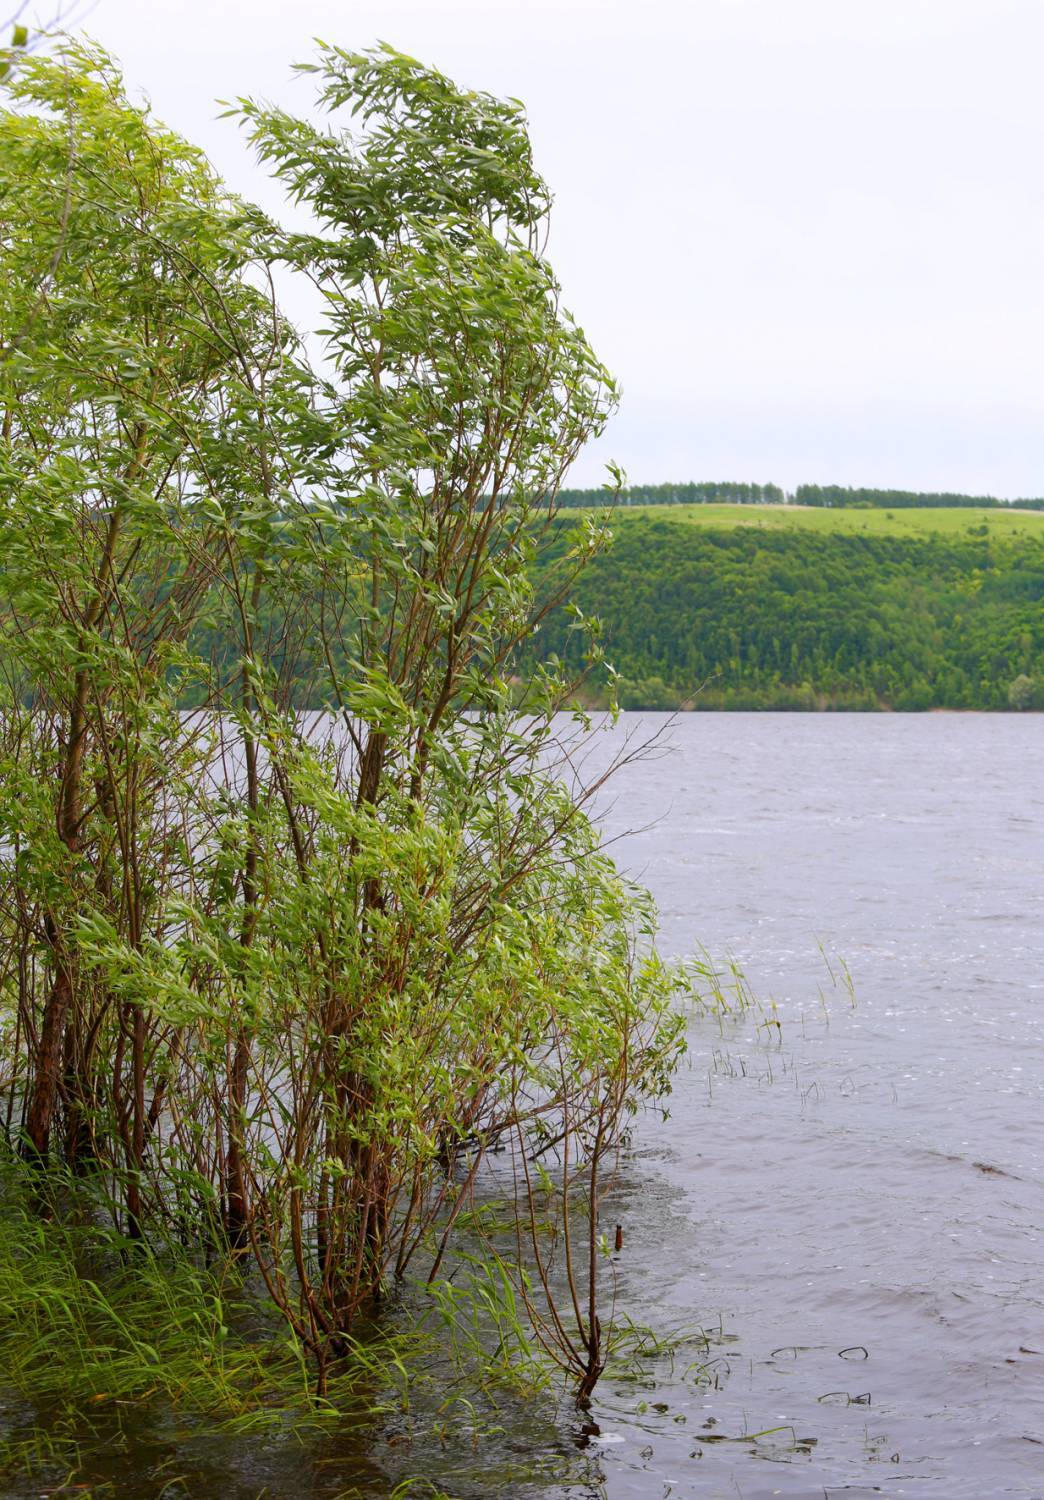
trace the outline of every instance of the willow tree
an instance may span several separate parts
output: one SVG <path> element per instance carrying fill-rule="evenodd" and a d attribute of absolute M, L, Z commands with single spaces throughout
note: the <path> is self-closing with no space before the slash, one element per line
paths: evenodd
<path fill-rule="evenodd" d="M 614 384 L 567 313 L 544 253 L 550 194 L 534 167 L 521 106 L 466 91 L 399 53 L 323 50 L 316 65 L 321 122 L 244 102 L 237 107 L 256 149 L 307 217 L 297 233 L 227 200 L 197 155 L 126 102 L 107 62 L 81 50 L 23 66 L 3 128 L 4 444 L 0 466 L 7 636 L 3 819 L 5 995 L 14 999 L 8 1036 L 28 1153 L 45 1160 L 56 1110 L 73 1142 L 83 1119 L 115 1209 L 139 1235 L 208 1236 L 255 1261 L 276 1304 L 326 1373 L 350 1349 L 354 1322 L 396 1276 L 440 1282 L 462 1248 L 480 1254 L 527 1307 L 536 1337 L 587 1396 L 606 1359 L 599 1296 L 600 1195 L 628 1113 L 667 1088 L 680 1030 L 669 1001 L 677 981 L 654 956 L 650 906 L 618 877 L 584 811 L 591 789 L 575 783 L 562 712 L 574 686 L 551 664 L 521 689 L 514 669 L 551 600 L 533 598 L 532 559 L 557 526 L 555 495 L 569 465 L 614 407 Z M 320 362 L 308 369 L 270 294 L 282 276 L 308 279 L 321 298 Z M 606 537 L 585 519 L 572 533 L 555 596 Z M 483 1239 L 478 1205 L 493 1190 L 513 1206 L 507 1238 Z"/>
<path fill-rule="evenodd" d="M 235 590 L 231 541 L 260 488 L 257 441 L 244 439 L 243 407 L 262 408 L 265 371 L 285 354 L 286 334 L 266 295 L 245 280 L 237 213 L 200 155 L 126 100 L 117 71 L 102 53 L 70 42 L 53 56 L 23 56 L 10 83 L 11 106 L 0 117 L 0 415 L 0 531 L 5 755 L 0 802 L 0 836 L 16 858 L 3 869 L 10 939 L 20 956 L 17 1027 L 25 1065 L 19 1075 L 25 1153 L 45 1160 L 59 1114 L 68 1161 L 113 1145 L 97 1139 L 99 1101 L 111 1107 L 103 1129 L 120 1143 L 134 1224 L 147 1140 L 164 1108 L 163 1080 L 148 1011 L 84 967 L 81 928 L 101 920 L 133 953 L 167 940 L 170 895 L 183 878 L 172 839 L 183 813 L 174 794 L 197 753 L 176 706 L 186 691 L 213 698 L 210 670 L 189 641 L 220 588 Z"/>

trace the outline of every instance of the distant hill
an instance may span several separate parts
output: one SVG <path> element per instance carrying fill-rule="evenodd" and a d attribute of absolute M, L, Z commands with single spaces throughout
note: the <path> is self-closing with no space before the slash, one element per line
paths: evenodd
<path fill-rule="evenodd" d="M 970 537 L 987 535 L 998 538 L 1044 539 L 1044 512 L 1021 510 L 1004 504 L 992 508 L 926 507 L 902 507 L 892 510 L 875 507 L 816 507 L 701 504 L 690 506 L 656 506 L 630 507 L 616 516 L 615 525 L 645 515 L 698 526 L 749 527 L 818 532 L 822 534 L 920 536 L 935 534 Z"/>
<path fill-rule="evenodd" d="M 631 509 L 615 518 L 613 548 L 593 562 L 575 585 L 572 602 L 604 622 L 608 655 L 620 674 L 620 699 L 625 708 L 673 708 L 687 703 L 703 709 L 1001 709 L 1044 706 L 1044 518 L 995 507 L 879 510 L 718 507 Z M 562 609 L 552 614 L 535 640 L 541 657 L 558 654 L 579 667 L 581 647 Z M 557 549 L 564 549 L 571 522 L 564 516 Z"/>

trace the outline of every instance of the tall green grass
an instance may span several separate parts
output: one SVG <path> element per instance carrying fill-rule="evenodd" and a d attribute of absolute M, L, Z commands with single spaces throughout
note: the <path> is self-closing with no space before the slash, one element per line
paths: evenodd
<path fill-rule="evenodd" d="M 445 1442 L 461 1423 L 477 1442 L 496 1432 L 500 1402 L 517 1397 L 526 1405 L 549 1390 L 549 1373 L 530 1346 L 509 1279 L 463 1257 L 448 1276 L 417 1295 L 410 1292 L 357 1332 L 321 1397 L 316 1394 L 314 1367 L 281 1318 L 235 1258 L 207 1266 L 181 1246 L 150 1248 L 116 1233 L 100 1214 L 89 1185 L 4 1159 L 0 1168 L 0 1487 L 37 1480 L 53 1493 L 119 1493 L 120 1480 L 96 1480 L 100 1472 L 127 1474 L 163 1446 L 162 1432 L 179 1431 L 173 1463 L 186 1438 L 279 1440 L 315 1449 L 329 1439 L 343 1458 L 343 1443 L 361 1456 L 374 1432 L 406 1422 L 413 1436 Z M 441 1495 L 422 1478 L 405 1477 L 395 1494 Z"/>
<path fill-rule="evenodd" d="M 249 1406 L 251 1391 L 265 1373 L 260 1348 L 229 1334 L 231 1287 L 185 1262 L 120 1244 L 119 1237 L 92 1226 L 71 1227 L 57 1219 L 34 1220 L 21 1202 L 7 1200 L 0 1212 L 0 1348 L 4 1382 L 24 1397 L 72 1403 L 138 1400 L 155 1395 L 205 1411 L 239 1413 Z"/>
<path fill-rule="evenodd" d="M 95 1210 L 88 1189 L 50 1173 L 41 1181 L 17 1162 L 0 1164 L 0 1392 L 8 1422 L 0 1437 L 0 1485 L 41 1475 L 72 1485 L 94 1454 L 126 1439 L 125 1429 L 149 1428 L 157 1412 L 180 1419 L 190 1430 L 241 1436 L 275 1434 L 303 1439 L 308 1432 L 368 1423 L 402 1406 L 430 1340 L 421 1332 L 373 1329 L 353 1342 L 324 1400 L 315 1397 L 313 1369 L 285 1324 L 242 1277 L 234 1260 L 205 1267 L 181 1247 L 147 1248 L 116 1233 Z"/>

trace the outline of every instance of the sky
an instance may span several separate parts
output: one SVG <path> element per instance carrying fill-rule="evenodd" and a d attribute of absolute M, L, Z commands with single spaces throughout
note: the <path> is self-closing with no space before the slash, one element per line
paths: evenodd
<path fill-rule="evenodd" d="M 1017 496 L 1044 495 L 1044 119 L 1044 3 L 1032 0 L 487 0 L 98 0 L 87 29 L 122 61 L 130 86 L 145 93 L 163 120 L 203 146 L 232 187 L 278 209 L 278 200 L 215 100 L 250 94 L 308 111 L 311 85 L 290 68 L 313 53 L 315 37 L 357 49 L 387 40 L 468 86 L 521 98 L 527 108 L 537 164 L 556 195 L 549 251 L 568 304 L 624 389 L 620 412 L 571 471 L 576 484 L 600 484 L 610 458 L 636 483 L 704 479 L 830 483 Z"/>

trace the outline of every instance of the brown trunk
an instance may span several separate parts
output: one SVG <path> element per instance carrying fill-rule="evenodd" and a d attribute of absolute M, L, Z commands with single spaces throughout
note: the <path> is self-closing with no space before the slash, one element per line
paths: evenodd
<path fill-rule="evenodd" d="M 27 1109 L 22 1154 L 28 1160 L 43 1161 L 48 1155 L 51 1127 L 57 1101 L 62 1058 L 64 1049 L 66 1019 L 72 1002 L 73 986 L 67 958 L 58 951 L 57 933 L 53 922 L 49 917 L 46 924 L 49 944 L 56 956 L 56 972 L 44 1013 L 36 1056 L 33 1083 Z"/>
<path fill-rule="evenodd" d="M 241 1029 L 237 1036 L 231 1073 L 229 1095 L 229 1141 L 227 1158 L 226 1211 L 228 1240 L 234 1249 L 241 1250 L 248 1244 L 250 1214 L 243 1159 L 243 1115 L 246 1105 L 251 1049 L 245 1033 Z"/>
<path fill-rule="evenodd" d="M 86 1052 L 81 1050 L 80 1027 L 71 1021 L 65 1028 L 64 1079 L 62 1090 L 65 1107 L 65 1142 L 66 1160 L 70 1170 L 78 1175 L 84 1172 L 94 1153 L 90 1121 L 91 1102 L 89 1073 Z"/>
<path fill-rule="evenodd" d="M 47 942 L 53 956 L 55 975 L 44 1011 L 26 1120 L 24 1154 L 29 1159 L 43 1160 L 48 1154 L 52 1121 L 57 1105 L 62 1058 L 66 1048 L 65 1029 L 73 998 L 73 980 L 70 957 L 64 948 L 61 935 L 53 915 L 46 918 Z M 76 855 L 79 846 L 82 770 L 86 736 L 87 672 L 82 668 L 77 672 L 63 771 L 57 820 L 59 835 L 71 855 Z"/>
<path fill-rule="evenodd" d="M 47 942 L 54 961 L 54 979 L 45 1007 L 26 1116 L 23 1156 L 41 1161 L 48 1155 L 51 1128 L 58 1100 L 62 1061 L 66 1046 L 65 1031 L 74 997 L 73 964 L 57 921 L 49 914 L 46 924 Z M 86 666 L 76 671 L 56 818 L 58 834 L 72 857 L 79 851 L 82 816 L 82 782 L 87 733 L 87 711 L 90 683 Z M 98 575 L 97 595 L 83 613 L 79 636 L 80 651 L 85 651 L 90 633 L 95 629 L 105 609 L 111 589 L 115 552 L 123 517 L 123 504 L 116 504 L 109 517 Z M 144 458 L 146 427 L 138 424 L 134 456 L 126 476 L 131 483 L 139 476 Z"/>
<path fill-rule="evenodd" d="M 232 1064 L 228 1081 L 229 1135 L 225 1188 L 226 1210 L 226 1233 L 233 1248 L 241 1252 L 248 1244 L 251 1212 L 246 1183 L 244 1125 L 252 1053 L 251 1038 L 241 1023 L 236 1032 Z M 240 943 L 244 951 L 251 946 L 258 917 L 258 852 L 256 823 L 260 800 L 257 742 L 251 729 L 243 732 L 247 779 L 247 804 L 250 832 L 242 876 L 243 908 Z M 243 614 L 244 645 L 247 657 L 252 656 L 254 648 L 253 628 L 261 598 L 262 574 L 255 569 L 250 596 L 250 612 Z M 251 716 L 257 714 L 258 704 L 246 669 L 242 681 L 244 710 Z"/>

